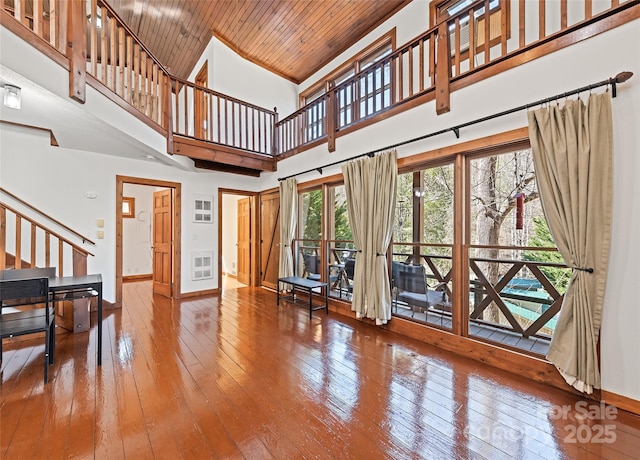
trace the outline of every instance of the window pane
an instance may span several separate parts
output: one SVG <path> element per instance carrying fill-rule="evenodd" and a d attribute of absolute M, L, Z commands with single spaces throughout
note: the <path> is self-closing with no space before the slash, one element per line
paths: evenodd
<path fill-rule="evenodd" d="M 299 237 L 304 240 L 320 240 L 322 236 L 321 230 L 322 228 L 322 190 L 316 190 L 302 193 L 299 198 L 299 226 L 298 224 Z"/>
<path fill-rule="evenodd" d="M 423 186 L 423 190 L 417 190 L 416 194 L 423 194 L 424 217 L 423 234 L 423 242 L 434 244 L 453 244 L 454 204 L 454 172 L 453 165 L 449 164 L 424 170 Z"/>
<path fill-rule="evenodd" d="M 532 153 L 531 149 L 473 159 L 471 163 L 471 180 L 470 201 L 471 210 L 470 229 L 471 236 L 470 265 L 470 322 L 469 327 L 470 335 L 485 335 L 490 331 L 490 339 L 533 352 L 545 354 L 555 327 L 563 293 L 570 274 L 557 250 L 531 251 L 527 247 L 554 247 L 539 201 Z M 543 324 L 534 325 L 537 319 L 551 308 L 557 312 Z M 490 296 L 494 290 L 498 293 L 498 298 Z"/>

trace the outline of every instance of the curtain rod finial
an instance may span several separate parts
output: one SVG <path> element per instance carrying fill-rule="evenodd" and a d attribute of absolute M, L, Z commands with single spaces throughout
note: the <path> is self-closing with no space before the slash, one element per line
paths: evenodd
<path fill-rule="evenodd" d="M 618 83 L 623 83 L 630 79 L 633 75 L 633 72 L 628 71 L 624 71 L 619 73 L 614 77 L 615 82 Z"/>

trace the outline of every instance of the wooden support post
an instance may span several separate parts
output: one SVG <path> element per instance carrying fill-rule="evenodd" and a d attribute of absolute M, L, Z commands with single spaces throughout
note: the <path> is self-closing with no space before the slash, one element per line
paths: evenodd
<path fill-rule="evenodd" d="M 327 92 L 328 96 L 325 117 L 326 128 L 328 148 L 328 152 L 334 152 L 336 148 L 335 146 L 336 134 L 337 117 L 335 100 L 336 96 L 334 90 L 334 83 L 330 82 L 328 85 L 328 90 Z"/>
<path fill-rule="evenodd" d="M 449 87 L 451 74 L 449 36 L 446 20 L 438 26 L 437 45 L 436 76 L 436 111 L 438 115 L 445 113 L 450 111 L 450 89 Z"/>
<path fill-rule="evenodd" d="M 81 0 L 71 0 L 68 2 L 67 41 L 67 54 L 69 61 L 69 96 L 79 102 L 84 103 L 86 99 L 86 24 L 85 1 Z"/>

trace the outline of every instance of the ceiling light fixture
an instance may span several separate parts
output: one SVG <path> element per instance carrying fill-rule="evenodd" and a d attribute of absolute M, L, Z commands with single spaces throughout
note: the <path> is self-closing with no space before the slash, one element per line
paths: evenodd
<path fill-rule="evenodd" d="M 14 109 L 21 109 L 21 88 L 14 85 L 8 84 L 3 84 L 4 93 L 3 102 L 6 107 Z"/>

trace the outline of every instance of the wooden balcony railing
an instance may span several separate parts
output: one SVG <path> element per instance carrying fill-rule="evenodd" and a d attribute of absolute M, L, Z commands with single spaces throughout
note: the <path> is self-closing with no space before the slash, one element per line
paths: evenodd
<path fill-rule="evenodd" d="M 30 31 L 39 38 L 30 42 L 69 69 L 70 79 L 70 96 L 83 102 L 85 80 L 167 135 L 171 154 L 171 136 L 175 134 L 281 159 L 327 141 L 330 152 L 334 150 L 337 137 L 418 105 L 435 99 L 437 113 L 449 111 L 450 92 L 634 19 L 638 16 L 638 0 L 542 0 L 535 2 L 520 0 L 478 0 L 449 16 L 441 14 L 433 27 L 347 80 L 333 87 L 325 94 L 278 122 L 276 113 L 173 77 L 139 40 L 104 0 L 3 0 L 2 19 L 13 18 L 11 29 L 25 39 L 25 31 Z"/>
<path fill-rule="evenodd" d="M 4 11 L 11 15 L 16 20 L 46 42 L 53 48 L 66 56 L 67 42 L 67 36 L 68 0 L 2 0 Z"/>
<path fill-rule="evenodd" d="M 542 0 L 535 2 L 520 0 L 477 0 L 451 16 L 443 18 L 429 30 L 330 90 L 323 96 L 311 102 L 277 124 L 276 131 L 280 138 L 278 156 L 286 157 L 315 146 L 325 139 L 331 152 L 335 147 L 335 138 L 389 116 L 389 112 L 406 110 L 416 105 L 435 99 L 437 113 L 449 111 L 450 92 L 487 77 L 492 64 L 502 63 L 500 70 L 490 70 L 497 73 L 599 32 L 594 30 L 583 36 L 566 40 L 552 49 L 530 54 L 522 58 L 523 53 L 548 43 L 557 38 L 605 19 L 636 4 L 633 0 L 605 0 L 599 3 L 588 0 Z"/>
<path fill-rule="evenodd" d="M 271 156 L 275 149 L 274 140 L 274 129 L 277 118 L 277 113 L 237 99 L 181 79 L 170 77 L 171 83 L 170 136 L 178 135 L 214 143 L 258 154 Z"/>
<path fill-rule="evenodd" d="M 168 129 L 167 102 L 167 93 L 169 73 L 104 0 L 90 0 L 86 23 L 86 71 L 106 87 L 145 116 L 164 129 Z"/>

